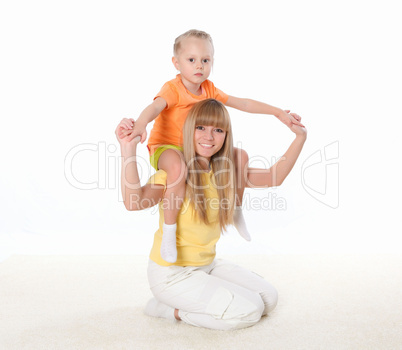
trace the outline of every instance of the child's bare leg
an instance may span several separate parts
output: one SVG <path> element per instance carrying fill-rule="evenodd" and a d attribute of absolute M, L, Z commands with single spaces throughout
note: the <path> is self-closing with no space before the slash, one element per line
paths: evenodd
<path fill-rule="evenodd" d="M 176 222 L 185 194 L 185 185 L 187 172 L 182 153 L 176 150 L 168 149 L 161 154 L 158 163 L 158 168 L 165 171 L 167 174 L 167 187 L 165 192 L 163 201 L 164 217 L 163 234 L 161 248 L 161 255 L 164 260 L 172 263 L 177 260 L 176 235 Z"/>
<path fill-rule="evenodd" d="M 236 206 L 233 219 L 234 219 L 234 225 L 240 234 L 245 240 L 250 241 L 251 237 L 248 231 L 242 212 L 242 208 L 241 208 L 244 191 L 246 186 L 247 176 L 248 160 L 248 156 L 247 152 L 243 150 L 238 148 L 234 148 L 234 152 L 236 171 L 237 178 L 236 201 Z"/>

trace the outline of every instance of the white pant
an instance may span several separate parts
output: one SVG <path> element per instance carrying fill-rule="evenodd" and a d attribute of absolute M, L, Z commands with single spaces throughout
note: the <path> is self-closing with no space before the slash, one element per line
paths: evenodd
<path fill-rule="evenodd" d="M 184 322 L 196 326 L 224 330 L 249 327 L 258 322 L 262 316 L 273 310 L 277 303 L 277 290 L 260 276 L 250 271 L 224 260 L 216 259 L 210 265 L 198 267 L 161 266 L 150 260 L 148 267 L 148 278 L 151 290 L 157 300 L 171 307 L 179 310 L 179 316 Z"/>

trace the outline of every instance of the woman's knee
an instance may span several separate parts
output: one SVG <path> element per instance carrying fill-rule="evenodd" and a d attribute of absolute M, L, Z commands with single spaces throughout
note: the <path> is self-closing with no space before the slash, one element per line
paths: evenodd
<path fill-rule="evenodd" d="M 238 313 L 233 319 L 229 319 L 227 320 L 230 326 L 230 329 L 237 329 L 246 328 L 254 325 L 259 322 L 263 314 L 265 306 L 261 298 L 251 300 L 247 308 Z"/>
<path fill-rule="evenodd" d="M 249 308 L 247 313 L 242 317 L 241 318 L 242 321 L 246 321 L 251 323 L 253 324 L 257 323 L 260 319 L 264 311 L 265 307 L 263 300 L 259 297 L 257 298 L 253 298 L 253 300 L 250 300 L 251 304 Z"/>
<path fill-rule="evenodd" d="M 278 301 L 278 293 L 276 289 L 273 287 L 271 285 L 269 289 L 263 290 L 260 294 L 264 304 L 264 310 L 263 315 L 266 315 L 273 311 L 277 305 Z"/>
<path fill-rule="evenodd" d="M 211 300 L 210 304 L 208 305 L 207 312 L 213 316 L 223 324 L 223 329 L 236 329 L 249 327 L 257 323 L 263 314 L 265 307 L 263 300 L 259 294 L 251 291 L 246 294 L 233 292 L 225 288 L 220 288 L 215 293 Z"/>

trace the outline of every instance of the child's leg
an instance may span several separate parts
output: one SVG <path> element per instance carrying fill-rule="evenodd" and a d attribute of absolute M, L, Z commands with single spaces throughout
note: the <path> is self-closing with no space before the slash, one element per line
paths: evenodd
<path fill-rule="evenodd" d="M 161 255 L 164 260 L 172 263 L 177 260 L 176 237 L 176 222 L 185 194 L 185 187 L 187 172 L 182 153 L 178 150 L 168 149 L 161 154 L 158 163 L 158 169 L 164 170 L 167 174 L 167 186 L 163 200 L 164 216 L 164 221 L 161 251 Z"/>
<path fill-rule="evenodd" d="M 242 212 L 242 208 L 241 208 L 244 191 L 246 186 L 247 176 L 248 160 L 248 156 L 247 152 L 243 150 L 238 148 L 234 148 L 234 153 L 236 170 L 237 180 L 236 206 L 234 214 L 234 225 L 240 234 L 245 240 L 250 241 L 251 237 L 248 231 Z"/>

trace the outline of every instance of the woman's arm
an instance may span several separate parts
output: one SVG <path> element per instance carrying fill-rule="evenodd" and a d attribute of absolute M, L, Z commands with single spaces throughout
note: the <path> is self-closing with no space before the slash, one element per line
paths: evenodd
<path fill-rule="evenodd" d="M 164 185 L 146 184 L 145 186 L 141 186 L 138 173 L 136 153 L 137 144 L 141 141 L 139 136 L 130 141 L 129 141 L 127 136 L 132 132 L 127 127 L 131 121 L 127 119 L 123 119 L 119 124 L 115 132 L 117 138 L 120 144 L 122 160 L 121 177 L 121 189 L 124 203 L 127 210 L 142 210 L 153 206 L 159 203 L 163 197 L 164 189 Z"/>
<path fill-rule="evenodd" d="M 296 137 L 285 153 L 271 168 L 267 169 L 248 168 L 247 173 L 247 182 L 246 187 L 250 188 L 273 187 L 281 185 L 292 169 L 298 158 L 305 142 L 307 137 L 307 133 L 306 128 L 295 125 L 293 125 L 289 128 L 295 133 Z"/>

